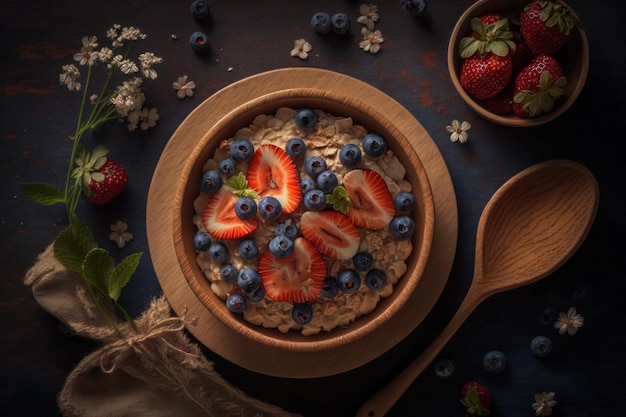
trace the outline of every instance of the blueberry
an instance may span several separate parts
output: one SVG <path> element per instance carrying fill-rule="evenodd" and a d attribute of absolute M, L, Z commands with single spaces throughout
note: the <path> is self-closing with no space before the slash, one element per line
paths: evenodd
<path fill-rule="evenodd" d="M 294 250 L 294 245 L 293 240 L 285 236 L 275 236 L 269 243 L 268 247 L 271 253 L 277 258 L 285 258 L 292 254 Z"/>
<path fill-rule="evenodd" d="M 241 289 L 245 292 L 251 293 L 255 291 L 262 286 L 260 275 L 256 269 L 251 267 L 245 267 L 240 270 L 237 280 L 237 283 Z"/>
<path fill-rule="evenodd" d="M 209 234 L 207 232 L 203 231 L 198 231 L 194 236 L 194 246 L 197 251 L 207 251 L 209 248 L 211 244 L 211 238 Z"/>
<path fill-rule="evenodd" d="M 223 174 L 228 177 L 232 176 L 235 172 L 236 168 L 236 164 L 235 161 L 231 158 L 226 158 L 219 162 L 218 167 L 219 171 Z"/>
<path fill-rule="evenodd" d="M 423 14 L 427 6 L 427 0 L 400 0 L 401 7 L 415 16 L 419 16 Z"/>
<path fill-rule="evenodd" d="M 197 31 L 191 34 L 189 39 L 189 43 L 193 51 L 200 54 L 204 54 L 208 53 L 210 49 L 210 45 L 207 37 L 203 32 Z"/>
<path fill-rule="evenodd" d="M 405 240 L 410 239 L 412 235 L 414 230 L 414 222 L 412 218 L 406 215 L 400 215 L 393 218 L 389 226 L 392 237 L 397 240 Z"/>
<path fill-rule="evenodd" d="M 235 214 L 242 220 L 249 220 L 255 217 L 257 210 L 257 206 L 256 202 L 252 199 L 247 197 L 239 197 L 235 204 Z"/>
<path fill-rule="evenodd" d="M 365 280 L 366 286 L 370 289 L 374 291 L 379 290 L 385 286 L 387 279 L 387 275 L 383 270 L 379 269 L 372 269 L 366 273 Z"/>
<path fill-rule="evenodd" d="M 262 218 L 269 221 L 277 219 L 282 213 L 282 208 L 281 204 L 275 197 L 269 196 L 265 196 L 259 201 L 258 208 L 259 213 Z"/>
<path fill-rule="evenodd" d="M 544 357 L 550 354 L 552 350 L 552 341 L 548 338 L 544 336 L 537 336 L 532 339 L 530 344 L 530 348 L 534 355 L 538 357 Z"/>
<path fill-rule="evenodd" d="M 333 32 L 339 35 L 343 35 L 348 33 L 350 29 L 350 20 L 348 16 L 344 13 L 337 13 L 332 16 L 331 21 L 331 25 Z"/>
<path fill-rule="evenodd" d="M 435 361 L 433 365 L 434 371 L 437 377 L 444 379 L 449 378 L 454 372 L 454 364 L 450 359 L 444 358 L 443 359 L 439 359 Z"/>
<path fill-rule="evenodd" d="M 340 160 L 344 166 L 350 167 L 357 165 L 361 161 L 362 157 L 361 149 L 358 145 L 354 144 L 346 144 L 341 148 L 339 156 Z"/>
<path fill-rule="evenodd" d="M 317 178 L 316 182 L 319 189 L 326 193 L 331 193 L 334 188 L 338 186 L 338 181 L 337 177 L 333 171 L 329 170 L 325 170 L 320 173 Z"/>
<path fill-rule="evenodd" d="M 408 212 L 415 207 L 415 196 L 411 192 L 401 191 L 394 198 L 394 205 L 396 210 L 400 212 Z"/>
<path fill-rule="evenodd" d="M 229 283 L 233 283 L 237 280 L 238 272 L 235 266 L 234 265 L 229 263 L 230 264 L 225 264 L 221 266 L 220 271 L 220 279 L 225 282 Z"/>
<path fill-rule="evenodd" d="M 376 157 L 381 156 L 385 152 L 386 148 L 386 143 L 384 139 L 380 135 L 373 133 L 368 133 L 363 137 L 362 142 L 363 149 L 366 154 L 371 157 Z"/>
<path fill-rule="evenodd" d="M 338 293 L 339 289 L 337 280 L 334 276 L 329 276 L 324 279 L 322 284 L 321 295 L 327 298 L 331 298 L 335 297 Z"/>
<path fill-rule="evenodd" d="M 366 271 L 372 267 L 373 262 L 373 258 L 371 254 L 367 252 L 358 252 L 352 259 L 355 269 L 361 271 Z"/>
<path fill-rule="evenodd" d="M 287 141 L 285 148 L 286 153 L 295 159 L 299 159 L 305 156 L 306 150 L 306 146 L 303 140 L 299 138 L 292 138 Z"/>
<path fill-rule="evenodd" d="M 298 126 L 305 129 L 312 128 L 317 122 L 318 117 L 316 113 L 311 109 L 307 108 L 303 108 L 298 110 L 295 117 L 295 121 Z"/>
<path fill-rule="evenodd" d="M 211 195 L 217 192 L 221 188 L 223 184 L 223 180 L 221 176 L 218 171 L 214 170 L 208 170 L 203 173 L 200 183 L 200 191 Z"/>
<path fill-rule="evenodd" d="M 319 211 L 323 210 L 326 206 L 326 197 L 323 191 L 318 189 L 314 189 L 309 191 L 304 195 L 303 202 L 304 206 L 309 210 L 314 211 Z"/>
<path fill-rule="evenodd" d="M 285 236 L 293 240 L 299 235 L 300 231 L 297 223 L 290 219 L 289 219 L 276 226 L 274 232 L 275 236 Z"/>
<path fill-rule="evenodd" d="M 306 177 L 307 178 L 302 178 L 300 182 L 300 186 L 303 194 L 304 194 L 309 191 L 316 188 L 315 182 L 310 178 Z"/>
<path fill-rule="evenodd" d="M 245 292 L 245 297 L 246 297 L 248 301 L 255 303 L 262 301 L 265 297 L 266 294 L 264 289 L 262 286 L 251 292 Z"/>
<path fill-rule="evenodd" d="M 243 312 L 247 306 L 247 302 L 245 297 L 240 294 L 236 293 L 228 296 L 226 300 L 226 304 L 229 311 L 233 312 L 238 314 Z"/>
<path fill-rule="evenodd" d="M 505 369 L 506 365 L 506 361 L 505 356 L 502 352 L 493 350 L 486 353 L 483 358 L 483 365 L 488 372 L 495 374 L 501 373 Z"/>
<path fill-rule="evenodd" d="M 231 158 L 238 162 L 244 162 L 250 159 L 254 152 L 254 147 L 252 143 L 247 139 L 237 139 L 231 144 L 230 151 Z"/>
<path fill-rule="evenodd" d="M 240 242 L 239 247 L 239 253 L 242 258 L 247 260 L 251 260 L 255 258 L 258 254 L 258 246 L 254 240 L 250 239 L 245 239 Z"/>
<path fill-rule="evenodd" d="M 312 178 L 316 178 L 323 171 L 327 170 L 327 166 L 326 162 L 324 158 L 320 156 L 311 156 L 306 159 L 304 166 L 306 173 Z"/>
<path fill-rule="evenodd" d="M 313 313 L 312 307 L 308 304 L 304 303 L 294 303 L 292 311 L 292 317 L 294 321 L 298 324 L 305 324 L 309 323 L 312 319 Z"/>
<path fill-rule="evenodd" d="M 552 326 L 555 321 L 557 316 L 557 312 L 556 309 L 550 307 L 546 307 L 540 316 L 540 323 L 545 326 L 552 327 Z"/>
<path fill-rule="evenodd" d="M 212 243 L 209 249 L 209 254 L 214 261 L 219 262 L 223 262 L 227 260 L 229 256 L 228 248 L 224 244 L 220 242 Z"/>
<path fill-rule="evenodd" d="M 356 292 L 360 288 L 361 284 L 360 277 L 357 272 L 351 269 L 345 269 L 340 271 L 337 278 L 339 289 L 345 294 L 352 294 Z"/>
<path fill-rule="evenodd" d="M 192 15 L 196 20 L 201 21 L 206 21 L 211 17 L 209 3 L 205 0 L 196 0 L 192 2 L 190 9 Z"/>
<path fill-rule="evenodd" d="M 332 24 L 330 16 L 324 12 L 319 12 L 314 14 L 311 20 L 311 26 L 314 31 L 318 34 L 324 35 L 330 33 L 332 29 Z"/>

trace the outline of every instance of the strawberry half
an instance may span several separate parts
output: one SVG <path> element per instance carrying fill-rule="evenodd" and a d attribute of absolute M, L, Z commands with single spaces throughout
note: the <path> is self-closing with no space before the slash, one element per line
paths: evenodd
<path fill-rule="evenodd" d="M 256 191 L 260 197 L 272 196 L 279 200 L 281 204 L 283 213 L 291 213 L 297 209 L 300 202 L 301 194 L 301 190 L 298 178 L 297 168 L 291 157 L 281 148 L 272 144 L 262 144 L 255 152 L 249 163 L 247 174 L 247 178 L 249 187 Z"/>
<path fill-rule="evenodd" d="M 254 218 L 247 220 L 242 220 L 235 214 L 235 205 L 238 199 L 236 195 L 232 193 L 228 187 L 223 187 L 211 197 L 204 209 L 202 215 L 202 221 L 208 233 L 217 239 L 236 239 L 247 235 L 253 232 L 258 226 L 258 219 Z"/>
<path fill-rule="evenodd" d="M 360 243 L 360 235 L 356 228 L 349 218 L 339 212 L 329 210 L 317 212 L 313 211 L 307 211 L 302 214 L 300 221 L 300 227 L 302 235 L 318 249 L 320 253 L 331 258 L 341 260 L 351 259 L 358 251 Z"/>
<path fill-rule="evenodd" d="M 573 28 L 582 26 L 580 22 L 575 16 L 571 14 L 570 10 L 566 5 L 551 1 L 537 0 L 533 0 L 523 9 L 519 16 L 520 24 L 520 31 L 533 53 L 536 55 L 543 53 L 555 54 L 573 34 Z"/>
<path fill-rule="evenodd" d="M 285 301 L 299 303 L 314 300 L 319 297 L 326 274 L 326 266 L 325 261 L 313 245 L 304 238 L 300 237 L 294 240 L 294 252 L 286 258 L 277 258 L 269 251 L 264 252 L 259 262 L 257 269 L 261 278 L 263 287 L 268 298 L 274 301 Z"/>
<path fill-rule="evenodd" d="M 346 190 L 351 202 L 347 215 L 354 225 L 360 227 L 373 230 L 379 230 L 387 226 L 392 219 L 395 213 L 395 209 L 392 196 L 383 177 L 375 171 L 368 169 L 355 169 L 348 172 L 343 178 L 343 185 Z"/>
<path fill-rule="evenodd" d="M 461 394 L 461 402 L 466 409 L 468 415 L 475 415 L 482 416 L 489 415 L 492 401 L 491 395 L 485 387 L 475 380 L 471 380 L 462 387 Z"/>

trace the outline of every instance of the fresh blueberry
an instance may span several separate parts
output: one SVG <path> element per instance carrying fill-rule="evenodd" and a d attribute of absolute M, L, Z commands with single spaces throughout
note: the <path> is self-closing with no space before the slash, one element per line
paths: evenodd
<path fill-rule="evenodd" d="M 326 206 L 326 196 L 324 192 L 318 189 L 314 189 L 309 191 L 304 195 L 303 202 L 304 206 L 309 210 L 314 211 L 319 211 L 323 210 Z"/>
<path fill-rule="evenodd" d="M 252 199 L 247 197 L 239 197 L 235 204 L 235 214 L 242 220 L 249 220 L 255 217 L 257 210 L 257 206 L 256 202 Z"/>
<path fill-rule="evenodd" d="M 209 19 L 211 15 L 208 1 L 204 0 L 196 0 L 192 2 L 190 9 L 192 15 L 196 20 L 201 21 L 205 21 Z"/>
<path fill-rule="evenodd" d="M 193 51 L 200 54 L 207 54 L 210 50 L 210 45 L 207 36 L 203 32 L 197 31 L 191 34 L 189 39 L 189 43 Z"/>
<path fill-rule="evenodd" d="M 194 246 L 197 251 L 207 251 L 209 248 L 211 244 L 211 238 L 209 234 L 207 232 L 203 231 L 198 231 L 194 236 Z"/>
<path fill-rule="evenodd" d="M 401 7 L 415 16 L 419 16 L 423 14 L 427 6 L 427 0 L 400 0 Z"/>
<path fill-rule="evenodd" d="M 331 298 L 335 297 L 338 293 L 339 289 L 337 280 L 334 276 L 329 276 L 324 279 L 322 284 L 321 295 L 327 298 Z"/>
<path fill-rule="evenodd" d="M 312 320 L 313 312 L 312 308 L 309 304 L 303 303 L 294 303 L 292 311 L 292 317 L 295 323 L 303 325 L 308 323 Z"/>
<path fill-rule="evenodd" d="M 214 261 L 219 262 L 223 262 L 227 260 L 229 256 L 229 252 L 227 247 L 223 243 L 219 242 L 214 242 L 209 248 L 209 254 Z"/>
<path fill-rule="evenodd" d="M 241 289 L 245 292 L 251 293 L 255 291 L 262 286 L 260 275 L 256 269 L 251 267 L 245 267 L 240 270 L 237 280 L 237 283 Z"/>
<path fill-rule="evenodd" d="M 231 158 L 225 158 L 219 162 L 218 167 L 219 171 L 223 174 L 228 177 L 232 176 L 235 173 L 236 167 L 235 161 Z"/>
<path fill-rule="evenodd" d="M 350 29 L 350 20 L 348 16 L 344 13 L 337 13 L 332 16 L 331 20 L 331 24 L 333 32 L 339 35 L 343 35 L 348 33 Z"/>
<path fill-rule="evenodd" d="M 326 162 L 324 158 L 320 156 L 311 156 L 306 159 L 304 166 L 306 173 L 312 178 L 316 178 L 323 171 L 327 170 L 327 166 Z"/>
<path fill-rule="evenodd" d="M 324 35 L 330 33 L 332 29 L 332 24 L 330 16 L 324 12 L 319 12 L 314 14 L 311 20 L 311 26 L 314 31 L 318 34 Z"/>
<path fill-rule="evenodd" d="M 299 138 L 292 138 L 287 141 L 285 148 L 286 153 L 295 159 L 299 159 L 305 156 L 306 150 L 306 146 L 303 140 Z"/>
<path fill-rule="evenodd" d="M 381 156 L 385 152 L 386 148 L 386 143 L 384 139 L 380 135 L 373 133 L 368 133 L 363 137 L 362 142 L 363 149 L 366 154 L 371 157 L 376 157 Z"/>
<path fill-rule="evenodd" d="M 400 215 L 393 218 L 389 226 L 392 237 L 397 240 L 405 240 L 410 239 L 413 233 L 414 229 L 414 222 L 412 218 L 406 215 Z"/>
<path fill-rule="evenodd" d="M 281 204 L 275 197 L 269 196 L 265 196 L 259 201 L 258 208 L 259 213 L 262 218 L 269 221 L 277 219 L 282 213 L 282 208 Z"/>
<path fill-rule="evenodd" d="M 247 139 L 238 139 L 233 142 L 231 146 L 230 151 L 231 158 L 238 162 L 245 162 L 251 158 L 254 152 L 254 147 L 252 143 Z"/>
<path fill-rule="evenodd" d="M 345 294 L 352 294 L 356 292 L 360 288 L 361 284 L 360 277 L 357 272 L 351 269 L 345 269 L 340 271 L 337 278 L 339 289 Z"/>
<path fill-rule="evenodd" d="M 220 271 L 220 279 L 225 282 L 230 283 L 232 283 L 236 281 L 238 276 L 238 272 L 236 267 L 232 264 L 228 263 L 230 264 L 225 264 L 221 266 Z"/>
<path fill-rule="evenodd" d="M 372 255 L 368 252 L 358 252 L 352 259 L 355 269 L 359 271 L 366 271 L 371 268 L 373 263 L 373 259 Z"/>
<path fill-rule="evenodd" d="M 542 336 L 537 336 L 532 339 L 530 344 L 530 348 L 534 355 L 538 357 L 544 357 L 550 354 L 552 350 L 552 341 L 548 337 Z"/>
<path fill-rule="evenodd" d="M 545 326 L 552 327 L 552 326 L 555 321 L 557 316 L 557 312 L 555 308 L 548 307 L 543 310 L 543 311 L 540 316 L 540 323 Z"/>
<path fill-rule="evenodd" d="M 258 254 L 258 246 L 256 242 L 252 239 L 245 239 L 240 242 L 239 247 L 239 251 L 240 255 L 243 259 L 250 260 L 255 259 Z"/>
<path fill-rule="evenodd" d="M 365 280 L 366 286 L 370 289 L 374 291 L 379 290 L 385 286 L 387 279 L 387 275 L 383 270 L 379 269 L 372 269 L 366 273 Z"/>
<path fill-rule="evenodd" d="M 271 253 L 277 258 L 285 258 L 292 254 L 294 250 L 294 245 L 293 240 L 285 236 L 275 236 L 269 243 L 268 247 Z"/>
<path fill-rule="evenodd" d="M 340 151 L 339 158 L 343 165 L 349 167 L 357 165 L 361 161 L 362 157 L 361 149 L 358 145 L 354 144 L 345 144 Z"/>
<path fill-rule="evenodd" d="M 231 312 L 239 314 L 243 312 L 247 306 L 247 302 L 245 297 L 238 293 L 234 293 L 227 297 L 226 302 L 227 307 Z"/>
<path fill-rule="evenodd" d="M 208 170 L 203 173 L 200 183 L 200 191 L 211 195 L 217 192 L 221 188 L 223 184 L 223 180 L 221 176 L 218 171 L 214 170 Z"/>
<path fill-rule="evenodd" d="M 246 297 L 248 301 L 255 303 L 262 301 L 265 297 L 266 294 L 264 289 L 262 286 L 251 292 L 245 292 L 245 297 Z"/>
<path fill-rule="evenodd" d="M 505 356 L 502 352 L 493 350 L 486 353 L 483 358 L 483 365 L 488 372 L 495 374 L 501 373 L 506 367 L 506 361 Z"/>
<path fill-rule="evenodd" d="M 407 213 L 415 207 L 415 196 L 411 192 L 401 191 L 394 198 L 394 205 L 397 211 Z"/>
<path fill-rule="evenodd" d="M 297 223 L 290 219 L 289 219 L 277 225 L 274 231 L 275 236 L 285 236 L 293 240 L 299 235 L 300 231 Z"/>
<path fill-rule="evenodd" d="M 303 194 L 304 194 L 309 191 L 316 188 L 315 182 L 310 178 L 306 177 L 301 179 L 300 184 L 301 189 Z"/>
<path fill-rule="evenodd" d="M 298 126 L 305 129 L 312 128 L 317 122 L 318 118 L 316 113 L 311 109 L 307 108 L 303 108 L 298 110 L 295 117 L 295 121 Z"/>
<path fill-rule="evenodd" d="M 454 365 L 451 360 L 446 358 L 442 358 L 435 361 L 433 365 L 434 371 L 437 377 L 444 379 L 449 378 L 454 372 Z"/>
<path fill-rule="evenodd" d="M 337 177 L 333 171 L 329 170 L 325 170 L 320 173 L 317 178 L 316 182 L 319 189 L 326 193 L 331 193 L 334 188 L 338 186 L 338 181 Z"/>

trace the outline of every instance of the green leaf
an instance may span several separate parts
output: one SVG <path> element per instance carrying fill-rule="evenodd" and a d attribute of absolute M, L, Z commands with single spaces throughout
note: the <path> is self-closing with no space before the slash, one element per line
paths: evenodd
<path fill-rule="evenodd" d="M 248 188 L 248 185 L 247 180 L 245 176 L 242 172 L 238 172 L 238 173 L 230 177 L 226 182 L 226 183 L 232 190 L 236 191 L 240 191 L 244 190 Z"/>
<path fill-rule="evenodd" d="M 351 202 L 350 198 L 348 197 L 346 189 L 342 186 L 338 186 L 333 189 L 332 194 L 326 194 L 326 202 L 331 205 L 333 209 L 340 212 L 344 215 L 348 213 Z"/>
<path fill-rule="evenodd" d="M 122 290 L 130 280 L 133 274 L 136 270 L 139 264 L 142 253 L 138 252 L 130 255 L 123 259 L 112 272 L 109 278 L 108 287 L 108 291 L 110 298 L 116 301 L 119 299 Z"/>
<path fill-rule="evenodd" d="M 27 194 L 29 198 L 39 204 L 46 206 L 51 206 L 60 203 L 65 203 L 65 197 L 63 192 L 57 187 L 51 184 L 39 183 L 24 183 L 20 184 Z"/>
<path fill-rule="evenodd" d="M 115 268 L 115 263 L 113 259 L 105 249 L 99 248 L 93 248 L 87 255 L 84 260 L 82 267 L 82 275 L 90 286 L 97 289 L 101 294 L 110 294 L 110 278 Z"/>
<path fill-rule="evenodd" d="M 89 252 L 93 249 L 98 247 L 89 228 L 75 216 L 71 219 L 70 225 L 61 231 L 55 240 L 54 245 L 54 252 L 55 256 L 59 261 L 68 271 L 82 275 L 82 267 L 84 260 Z"/>

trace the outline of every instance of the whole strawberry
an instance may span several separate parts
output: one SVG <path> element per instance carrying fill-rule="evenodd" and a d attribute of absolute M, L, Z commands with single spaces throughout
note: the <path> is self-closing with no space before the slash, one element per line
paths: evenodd
<path fill-rule="evenodd" d="M 460 76 L 460 82 L 462 86 L 474 99 L 481 100 L 491 98 L 495 96 L 502 91 L 509 82 L 512 76 L 512 61 L 510 56 L 499 56 L 493 53 L 488 53 L 484 58 L 479 55 L 474 55 L 462 61 Z"/>
<path fill-rule="evenodd" d="M 485 108 L 495 114 L 503 115 L 513 113 L 513 109 L 514 83 L 513 79 L 500 93 L 493 97 L 484 101 Z"/>
<path fill-rule="evenodd" d="M 580 21 L 572 14 L 567 6 L 558 2 L 542 0 L 534 0 L 525 6 L 519 16 L 521 33 L 530 48 L 535 55 L 543 53 L 555 54 L 573 34 L 573 28 L 581 26 Z"/>
<path fill-rule="evenodd" d="M 485 387 L 475 380 L 470 380 L 461 388 L 461 403 L 466 409 L 468 415 L 484 416 L 489 415 L 492 401 L 491 395 Z"/>
<path fill-rule="evenodd" d="M 107 157 L 108 150 L 105 146 L 101 145 L 90 152 L 83 149 L 79 150 L 76 160 L 77 167 L 73 171 L 72 176 L 81 182 L 83 194 L 89 202 L 95 205 L 103 205 L 113 200 L 124 190 L 128 182 L 128 174 L 119 164 Z"/>
<path fill-rule="evenodd" d="M 555 101 L 564 94 L 564 87 L 567 81 L 563 74 L 563 70 L 555 58 L 548 54 L 540 54 L 533 59 L 516 77 L 513 101 L 513 110 L 516 115 L 524 118 L 535 117 L 548 112 L 553 109 Z"/>

